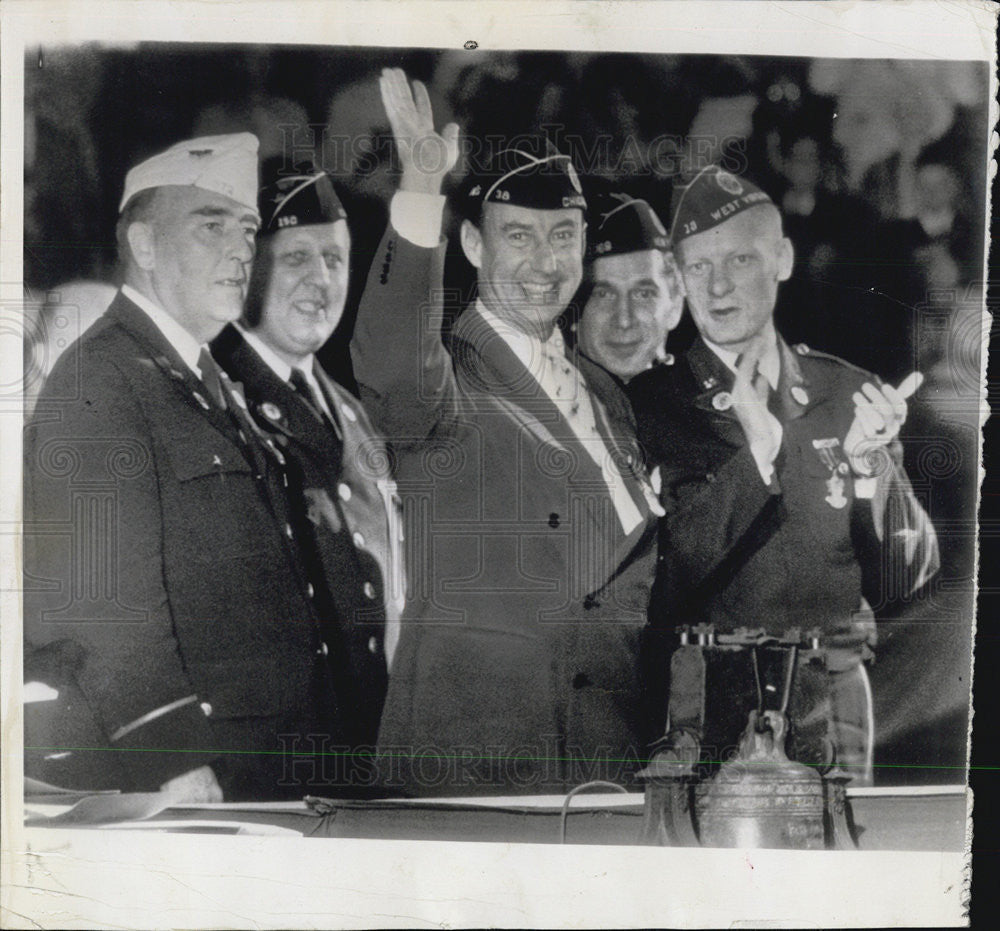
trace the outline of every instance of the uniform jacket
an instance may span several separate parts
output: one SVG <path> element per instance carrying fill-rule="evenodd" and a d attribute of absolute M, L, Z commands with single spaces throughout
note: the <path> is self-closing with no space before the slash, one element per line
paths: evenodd
<path fill-rule="evenodd" d="M 40 668 L 59 668 L 76 702 L 72 713 L 52 716 L 33 734 L 31 706 L 26 706 L 29 773 L 54 782 L 148 790 L 179 773 L 210 762 L 229 797 L 302 794 L 306 789 L 278 783 L 310 775 L 305 768 L 289 774 L 286 749 L 307 750 L 311 732 L 339 739 L 328 713 L 333 701 L 318 628 L 285 502 L 285 478 L 278 459 L 254 435 L 248 418 L 236 418 L 206 400 L 206 391 L 143 311 L 119 293 L 105 315 L 56 363 L 25 433 L 25 620 L 28 679 Z M 90 747 L 96 751 L 61 753 L 61 749 Z"/>
<path fill-rule="evenodd" d="M 329 624 L 324 643 L 337 648 L 338 700 L 345 726 L 355 744 L 374 745 L 386 687 L 385 629 L 387 617 L 398 628 L 403 590 L 398 502 L 384 444 L 374 431 L 360 404 L 316 366 L 315 371 L 338 431 L 318 420 L 304 400 L 264 362 L 234 326 L 226 328 L 213 343 L 213 353 L 233 379 L 242 383 L 253 417 L 286 455 L 298 522 L 306 538 L 314 541 L 307 556 L 318 560 L 317 571 L 324 580 L 321 614 Z"/>
<path fill-rule="evenodd" d="M 781 374 L 768 406 L 783 425 L 783 438 L 771 486 L 764 485 L 734 412 L 726 404 L 735 376 L 700 338 L 673 366 L 661 366 L 634 379 L 628 386 L 638 424 L 639 438 L 651 468 L 659 467 L 665 516 L 653 615 L 665 625 L 710 621 L 720 629 L 762 628 L 777 635 L 795 627 L 862 641 L 873 631 L 871 610 L 922 585 L 938 568 L 938 553 L 935 533 L 903 470 L 897 441 L 875 465 L 874 496 L 858 499 L 842 444 L 855 414 L 852 394 L 875 377 L 841 360 L 798 345 L 794 352 L 780 339 Z"/>
<path fill-rule="evenodd" d="M 449 353 L 442 342 L 439 297 L 443 251 L 415 247 L 389 229 L 375 258 L 351 347 L 364 405 L 389 441 L 405 516 L 411 584 L 379 738 L 380 747 L 392 762 L 389 785 L 419 794 L 464 794 L 487 791 L 554 791 L 599 774 L 620 779 L 639 745 L 638 637 L 644 623 L 653 570 L 654 523 L 638 472 L 633 423 L 626 399 L 606 373 L 583 358 L 576 360 L 590 387 L 606 444 L 613 452 L 643 520 L 626 536 L 598 469 L 565 420 L 506 344 L 499 340 L 474 307 L 466 310 L 453 330 Z M 410 765 L 410 757 L 423 755 L 427 762 Z"/>

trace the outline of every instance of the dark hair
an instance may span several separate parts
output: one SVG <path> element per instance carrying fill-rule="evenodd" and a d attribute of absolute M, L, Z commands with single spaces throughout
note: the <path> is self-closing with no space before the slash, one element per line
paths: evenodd
<path fill-rule="evenodd" d="M 240 321 L 250 330 L 257 328 L 263 319 L 264 303 L 267 283 L 273 264 L 272 235 L 258 235 L 256 242 L 257 247 L 251 267 L 246 299 Z"/>

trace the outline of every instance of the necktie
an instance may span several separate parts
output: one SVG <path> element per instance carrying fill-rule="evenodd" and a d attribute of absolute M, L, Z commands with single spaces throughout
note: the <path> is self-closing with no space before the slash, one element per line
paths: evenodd
<path fill-rule="evenodd" d="M 224 410 L 228 407 L 221 381 L 220 369 L 206 347 L 202 347 L 199 355 L 198 364 L 201 375 L 201 380 L 207 391 L 218 407 Z"/>
<path fill-rule="evenodd" d="M 630 533 L 643 519 L 626 488 L 622 475 L 598 427 L 597 417 L 590 393 L 581 373 L 565 356 L 562 339 L 557 332 L 542 345 L 544 371 L 541 383 L 548 386 L 556 405 L 587 452 L 601 471 L 620 521 L 626 533 Z"/>
<path fill-rule="evenodd" d="M 292 368 L 289 383 L 306 404 L 316 419 L 322 422 L 326 422 L 321 405 L 313 389 L 302 370 L 298 368 Z"/>

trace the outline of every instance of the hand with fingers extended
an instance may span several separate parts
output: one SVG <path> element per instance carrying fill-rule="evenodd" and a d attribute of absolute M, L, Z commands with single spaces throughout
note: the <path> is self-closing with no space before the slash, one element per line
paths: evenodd
<path fill-rule="evenodd" d="M 866 477 L 880 474 L 887 468 L 888 462 L 885 448 L 896 439 L 907 415 L 907 399 L 917 390 L 923 379 L 919 373 L 912 373 L 896 389 L 891 385 L 866 382 L 859 391 L 854 393 L 855 415 L 844 442 L 844 450 L 856 475 Z"/>
<path fill-rule="evenodd" d="M 457 162 L 459 129 L 456 123 L 448 123 L 439 134 L 434 128 L 433 114 L 427 89 L 421 81 L 413 81 L 412 92 L 404 70 L 396 68 L 385 68 L 379 79 L 381 95 L 393 134 L 402 171 L 400 190 L 434 194 L 439 194 L 444 178 Z"/>
<path fill-rule="evenodd" d="M 736 374 L 732 391 L 732 408 L 746 436 L 749 447 L 764 481 L 768 483 L 773 472 L 773 464 L 781 445 L 783 431 L 780 422 L 768 409 L 769 384 L 759 368 L 762 353 L 759 348 L 750 348 L 737 359 Z"/>

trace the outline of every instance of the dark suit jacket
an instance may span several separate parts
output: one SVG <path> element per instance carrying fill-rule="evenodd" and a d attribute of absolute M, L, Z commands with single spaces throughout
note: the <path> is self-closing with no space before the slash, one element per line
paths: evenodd
<path fill-rule="evenodd" d="M 248 419 L 242 425 L 206 400 L 204 389 L 143 311 L 119 293 L 105 315 L 56 364 L 25 433 L 25 621 L 29 674 L 39 667 L 31 648 L 74 656 L 71 671 L 90 713 L 87 727 L 73 715 L 52 716 L 40 732 L 28 728 L 28 758 L 28 772 L 58 783 L 92 785 L 94 780 L 127 789 L 154 789 L 167 778 L 211 762 L 230 797 L 303 794 L 295 779 L 310 776 L 308 765 L 291 772 L 288 748 L 308 751 L 307 733 L 337 736 L 327 714 L 331 701 L 319 633 L 285 504 L 284 479 L 276 457 L 258 443 Z"/>
<path fill-rule="evenodd" d="M 398 507 L 384 444 L 374 431 L 360 403 L 326 376 L 318 365 L 314 368 L 341 437 L 312 413 L 302 398 L 267 365 L 234 327 L 227 327 L 212 344 L 213 353 L 233 378 L 242 383 L 255 420 L 273 439 L 288 459 L 298 521 L 313 543 L 307 558 L 316 558 L 318 572 L 325 581 L 320 610 L 329 628 L 324 640 L 338 647 L 336 658 L 338 699 L 344 728 L 355 745 L 374 746 L 386 688 L 385 621 L 399 622 L 403 590 Z"/>
<path fill-rule="evenodd" d="M 440 266 L 444 252 L 415 247 L 389 229 L 373 265 L 352 344 L 355 370 L 367 409 L 390 443 L 406 520 L 411 588 L 378 742 L 389 760 L 389 785 L 419 794 L 555 791 L 592 777 L 624 779 L 642 746 L 637 655 L 653 572 L 653 520 L 638 472 L 631 414 L 626 399 L 607 374 L 581 357 L 576 360 L 591 390 L 603 438 L 620 466 L 626 489 L 641 515 L 638 527 L 625 535 L 599 470 L 566 421 L 509 348 L 472 307 L 457 321 L 448 353 L 441 341 Z"/>

